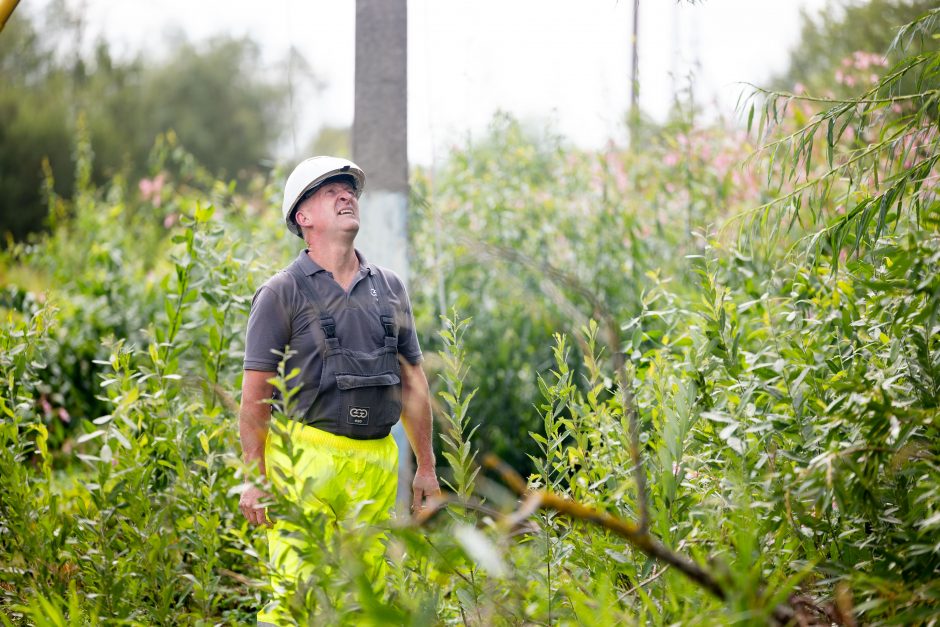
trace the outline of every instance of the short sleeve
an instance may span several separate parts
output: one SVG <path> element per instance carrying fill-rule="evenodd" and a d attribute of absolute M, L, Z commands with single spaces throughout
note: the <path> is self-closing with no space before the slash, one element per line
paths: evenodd
<path fill-rule="evenodd" d="M 415 365 L 421 362 L 423 358 L 419 343 L 413 314 L 409 296 L 405 287 L 397 275 L 390 273 L 389 280 L 390 286 L 397 296 L 400 306 L 398 317 L 399 336 L 398 351 L 410 364 Z"/>
<path fill-rule="evenodd" d="M 244 369 L 271 372 L 276 371 L 281 359 L 274 351 L 283 351 L 285 346 L 289 343 L 291 330 L 290 317 L 283 303 L 276 293 L 266 286 L 261 286 L 254 295 L 248 321 L 245 345 Z"/>

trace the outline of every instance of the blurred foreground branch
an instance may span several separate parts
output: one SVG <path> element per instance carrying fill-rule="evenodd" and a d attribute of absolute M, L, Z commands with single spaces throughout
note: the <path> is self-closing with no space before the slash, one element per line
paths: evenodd
<path fill-rule="evenodd" d="M 19 0 L 0 0 L 0 31 L 1 33 L 8 20 L 19 3 Z"/>
<path fill-rule="evenodd" d="M 515 526 L 539 508 L 551 509 L 566 516 L 598 525 L 624 538 L 632 545 L 647 555 L 677 569 L 689 579 L 723 601 L 728 599 L 728 593 L 714 575 L 689 558 L 670 549 L 639 525 L 558 495 L 548 490 L 529 490 L 525 481 L 516 471 L 494 455 L 488 453 L 482 461 L 486 467 L 499 473 L 508 486 L 519 495 L 525 497 L 520 510 L 508 518 Z M 787 603 L 778 605 L 771 612 L 776 625 L 809 625 L 824 624 L 855 625 L 848 591 L 843 591 L 835 606 L 820 606 L 807 596 L 792 594 Z M 421 520 L 425 521 L 434 514 L 430 513 Z"/>
<path fill-rule="evenodd" d="M 567 516 L 596 524 L 624 538 L 631 544 L 649 556 L 671 565 L 721 600 L 725 600 L 727 596 L 725 591 L 713 575 L 688 558 L 671 550 L 638 525 L 572 500 L 566 499 L 547 490 L 529 491 L 523 478 L 513 469 L 491 453 L 484 457 L 484 465 L 500 474 L 509 487 L 522 497 L 528 494 L 527 501 L 536 499 L 540 507 L 554 510 Z"/>

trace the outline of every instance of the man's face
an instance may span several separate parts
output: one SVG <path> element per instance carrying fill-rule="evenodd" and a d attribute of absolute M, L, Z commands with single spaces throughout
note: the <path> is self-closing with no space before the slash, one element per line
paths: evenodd
<path fill-rule="evenodd" d="M 358 203 L 353 185 L 349 182 L 343 179 L 328 182 L 320 187 L 314 194 L 302 202 L 295 215 L 296 223 L 306 229 L 312 229 L 315 233 L 326 235 L 333 233 L 356 234 L 359 229 L 359 212 Z"/>

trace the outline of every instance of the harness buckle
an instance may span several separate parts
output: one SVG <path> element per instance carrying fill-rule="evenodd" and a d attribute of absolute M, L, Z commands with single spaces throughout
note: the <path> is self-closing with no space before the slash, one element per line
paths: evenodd
<path fill-rule="evenodd" d="M 381 320 L 387 337 L 396 337 L 395 331 L 394 318 L 388 315 L 381 315 Z"/>
<path fill-rule="evenodd" d="M 327 338 L 331 339 L 335 338 L 335 323 L 334 319 L 330 316 L 326 314 L 321 314 L 320 319 L 321 328 L 322 328 Z"/>

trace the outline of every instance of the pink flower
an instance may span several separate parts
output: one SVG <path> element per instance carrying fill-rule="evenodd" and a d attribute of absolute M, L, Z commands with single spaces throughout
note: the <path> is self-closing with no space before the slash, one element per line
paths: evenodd
<path fill-rule="evenodd" d="M 677 165 L 679 161 L 678 155 L 674 152 L 670 152 L 664 157 L 664 161 L 665 165 L 671 167 Z"/>
<path fill-rule="evenodd" d="M 62 422 L 67 424 L 70 423 L 70 415 L 64 407 L 59 407 L 57 413 L 59 418 Z"/>
<path fill-rule="evenodd" d="M 159 207 L 161 203 L 161 192 L 166 178 L 164 173 L 161 173 L 152 179 L 148 179 L 144 178 L 139 181 L 139 190 L 143 199 Z"/>
<path fill-rule="evenodd" d="M 861 51 L 857 51 L 853 53 L 854 65 L 857 69 L 861 70 L 865 70 L 869 67 L 870 63 L 869 55 L 866 53 Z"/>
<path fill-rule="evenodd" d="M 715 156 L 713 163 L 713 167 L 721 173 L 728 169 L 729 166 L 733 163 L 734 159 L 729 155 L 725 153 L 721 153 Z"/>
<path fill-rule="evenodd" d="M 794 86 L 793 90 L 795 94 L 801 95 L 805 93 L 806 91 L 805 85 L 800 82 L 797 82 Z"/>
<path fill-rule="evenodd" d="M 853 53 L 854 66 L 858 69 L 863 71 L 873 66 L 879 66 L 883 67 L 887 65 L 887 59 L 876 53 L 870 53 L 861 51 L 857 51 Z"/>
<path fill-rule="evenodd" d="M 178 215 L 175 213 L 171 213 L 166 216 L 164 220 L 163 224 L 166 229 L 170 229 L 175 225 L 178 220 Z"/>

